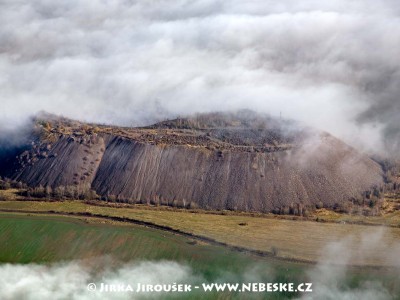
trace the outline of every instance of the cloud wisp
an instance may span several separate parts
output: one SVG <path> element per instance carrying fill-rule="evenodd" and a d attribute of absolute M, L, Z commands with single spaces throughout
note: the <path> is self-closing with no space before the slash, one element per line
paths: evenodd
<path fill-rule="evenodd" d="M 136 292 L 137 284 L 170 284 L 183 282 L 189 284 L 196 282 L 200 280 L 192 271 L 189 267 L 173 262 L 168 261 L 154 262 L 145 262 L 132 263 L 123 265 L 118 268 L 105 267 L 100 272 L 94 267 L 99 261 L 95 260 L 87 264 L 83 261 L 74 261 L 46 266 L 34 264 L 22 265 L 8 264 L 0 265 L 0 282 L 2 287 L 0 294 L 0 299 L 69 299 L 73 300 L 100 299 L 129 299 L 158 298 L 163 296 L 159 293 L 145 293 L 139 296 L 133 292 L 123 290 L 119 292 L 102 291 L 99 282 L 112 286 L 131 286 Z M 93 289 L 92 283 L 99 287 Z"/>
<path fill-rule="evenodd" d="M 322 249 L 318 264 L 308 272 L 309 280 L 314 283 L 315 289 L 313 294 L 302 298 L 307 299 L 356 299 L 381 300 L 394 299 L 394 293 L 397 291 L 389 291 L 382 283 L 384 280 L 377 277 L 363 279 L 357 287 L 350 287 L 351 283 L 349 279 L 350 267 L 356 261 L 361 265 L 370 265 L 371 261 L 375 261 L 378 265 L 394 268 L 392 272 L 393 276 L 397 276 L 400 269 L 400 260 L 398 256 L 400 249 L 400 244 L 393 235 L 390 230 L 384 227 L 378 227 L 371 230 L 366 231 L 357 236 L 351 234 L 327 245 Z M 393 237 L 393 243 L 387 243 L 383 236 L 388 235 Z M 359 276 L 365 275 L 365 272 L 359 271 Z M 390 251 L 385 253 L 382 249 L 390 249 Z"/>

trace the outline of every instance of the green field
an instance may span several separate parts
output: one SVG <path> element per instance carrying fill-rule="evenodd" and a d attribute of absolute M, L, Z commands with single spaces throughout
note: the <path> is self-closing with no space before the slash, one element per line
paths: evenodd
<path fill-rule="evenodd" d="M 219 281 L 228 278 L 235 282 L 246 282 L 249 277 L 261 282 L 315 282 L 316 289 L 331 287 L 331 294 L 346 291 L 352 295 L 340 295 L 352 299 L 359 299 L 359 291 L 369 291 L 370 285 L 391 294 L 391 299 L 400 299 L 400 271 L 398 254 L 400 250 L 400 228 L 393 226 L 370 226 L 376 219 L 367 219 L 370 225 L 349 224 L 347 220 L 324 222 L 297 219 L 293 220 L 266 215 L 234 214 L 227 212 L 213 213 L 202 211 L 174 210 L 162 207 L 111 205 L 94 205 L 79 201 L 24 201 L 16 198 L 8 201 L 0 201 L 0 262 L 23 264 L 33 263 L 48 264 L 78 260 L 106 259 L 115 268 L 125 263 L 148 261 L 171 261 L 190 266 L 193 273 L 210 282 Z M 207 295 L 209 299 L 227 299 L 265 298 L 266 295 L 217 293 Z M 297 294 L 268 294 L 267 299 L 284 299 L 298 296 Z M 190 299 L 205 299 L 205 294 L 190 294 Z M 331 274 L 340 274 L 339 278 L 327 279 Z M 339 217 L 330 213 L 327 218 Z M 331 251 L 327 261 L 324 255 Z M 146 226 L 134 224 L 144 222 Z"/>
<path fill-rule="evenodd" d="M 302 270 L 304 264 L 293 264 L 277 262 L 250 255 L 232 251 L 220 246 L 211 245 L 193 240 L 173 233 L 156 230 L 142 226 L 117 222 L 108 222 L 95 218 L 88 219 L 83 218 L 45 215 L 36 215 L 0 213 L 0 258 L 0 262 L 25 263 L 34 262 L 43 263 L 56 262 L 61 260 L 84 259 L 112 254 L 116 258 L 121 261 L 142 260 L 172 260 L 187 263 L 206 273 L 210 274 L 211 278 L 214 273 L 210 266 L 214 266 L 215 270 L 224 269 L 236 272 L 241 270 L 251 263 L 260 264 L 260 263 L 280 265 L 284 267 L 291 266 L 295 270 Z"/>
<path fill-rule="evenodd" d="M 316 267 L 309 264 L 288 262 L 267 257 L 261 257 L 250 254 L 230 250 L 225 247 L 196 241 L 190 238 L 169 232 L 126 223 L 111 221 L 100 218 L 91 218 L 71 216 L 61 216 L 41 214 L 15 213 L 0 213 L 0 261 L 4 263 L 40 263 L 44 264 L 81 259 L 92 259 L 98 257 L 109 257 L 116 266 L 122 262 L 143 261 L 161 261 L 165 260 L 174 261 L 190 266 L 194 273 L 209 281 L 218 280 L 229 274 L 228 278 L 234 278 L 234 281 L 245 282 L 249 272 L 257 271 L 257 281 L 266 282 L 308 282 L 308 272 Z M 385 288 L 394 294 L 398 294 L 399 281 L 396 270 L 368 268 L 349 268 L 341 284 L 347 288 L 357 288 L 367 281 L 379 281 Z M 283 299 L 294 296 L 294 294 L 270 294 L 267 299 Z M 210 294 L 208 299 L 229 299 L 233 294 Z M 259 295 L 249 295 L 241 297 L 237 298 L 247 299 L 251 296 L 257 298 L 266 297 Z M 190 297 L 205 299 L 204 295 L 194 295 Z M 334 271 L 335 267 L 330 268 Z"/>
<path fill-rule="evenodd" d="M 49 202 L 29 201 L 0 201 L 0 210 L 7 210 L 41 212 L 74 213 L 86 213 L 96 216 L 121 217 L 131 220 L 142 221 L 160 226 L 164 226 L 182 232 L 208 238 L 229 245 L 267 253 L 272 253 L 275 249 L 275 256 L 283 259 L 313 262 L 317 261 L 323 253 L 324 247 L 333 243 L 351 238 L 351 243 L 348 243 L 346 251 L 353 254 L 351 265 L 368 266 L 393 266 L 392 260 L 387 258 L 397 255 L 396 251 L 400 246 L 400 228 L 359 225 L 344 223 L 324 223 L 311 221 L 285 220 L 273 218 L 253 217 L 246 215 L 221 215 L 202 213 L 193 213 L 186 211 L 173 211 L 158 209 L 151 209 L 140 207 L 131 208 L 90 205 L 80 201 Z M 367 245 L 372 236 L 377 240 L 373 246 Z M 358 254 L 362 245 L 362 255 Z M 340 258 L 335 261 L 340 263 Z"/>
<path fill-rule="evenodd" d="M 29 263 L 33 262 L 45 264 L 80 259 L 92 259 L 98 257 L 108 257 L 107 261 L 118 266 L 121 262 L 144 261 L 174 261 L 191 267 L 196 274 L 209 281 L 217 280 L 227 274 L 231 274 L 238 281 L 243 281 L 247 273 L 256 268 L 258 277 L 265 281 L 271 281 L 271 269 L 275 279 L 285 282 L 297 282 L 306 277 L 305 272 L 309 266 L 302 264 L 298 264 L 276 261 L 247 254 L 232 251 L 223 247 L 196 242 L 191 239 L 174 234 L 140 226 L 115 222 L 109 222 L 94 218 L 87 220 L 83 218 L 56 216 L 0 213 L 0 263 Z M 219 297 L 223 299 L 226 295 L 215 295 L 207 295 L 212 299 Z M 281 294 L 273 297 L 278 299 L 290 296 Z"/>

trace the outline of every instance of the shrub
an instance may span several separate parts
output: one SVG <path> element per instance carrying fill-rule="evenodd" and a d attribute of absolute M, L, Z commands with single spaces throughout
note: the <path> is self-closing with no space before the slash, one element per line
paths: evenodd
<path fill-rule="evenodd" d="M 52 197 L 53 191 L 52 193 L 52 188 L 50 186 L 46 186 L 45 190 L 45 194 L 47 198 L 48 198 Z"/>
<path fill-rule="evenodd" d="M 32 193 L 31 193 L 33 197 L 42 198 L 44 198 L 46 195 L 45 188 L 41 185 L 39 185 L 39 186 L 33 189 Z"/>
<path fill-rule="evenodd" d="M 192 201 L 192 202 L 189 203 L 188 208 L 191 209 L 198 209 L 199 208 L 198 204 Z"/>
<path fill-rule="evenodd" d="M 65 191 L 65 197 L 71 199 L 78 199 L 80 195 L 79 191 L 78 193 L 78 188 L 75 186 L 66 186 Z"/>
<path fill-rule="evenodd" d="M 58 186 L 54 191 L 54 197 L 58 199 L 64 199 L 65 195 L 65 187 L 63 186 Z"/>
<path fill-rule="evenodd" d="M 112 202 L 116 202 L 116 196 L 114 195 L 109 195 L 107 196 L 108 200 L 108 201 Z"/>
<path fill-rule="evenodd" d="M 11 188 L 11 184 L 9 182 L 3 181 L 1 179 L 0 184 L 0 190 L 6 190 Z"/>
<path fill-rule="evenodd" d="M 370 208 L 374 208 L 376 205 L 377 201 L 373 199 L 372 198 L 369 202 L 369 206 Z"/>
<path fill-rule="evenodd" d="M 290 207 L 286 206 L 283 206 L 281 209 L 281 214 L 288 215 L 292 212 L 291 211 Z"/>
<path fill-rule="evenodd" d="M 306 207 L 303 211 L 303 216 L 305 217 L 309 217 L 310 216 L 310 212 Z"/>
<path fill-rule="evenodd" d="M 81 198 L 84 200 L 95 200 L 99 199 L 99 195 L 96 193 L 97 192 L 91 189 L 89 189 L 87 190 L 83 193 L 82 192 Z"/>

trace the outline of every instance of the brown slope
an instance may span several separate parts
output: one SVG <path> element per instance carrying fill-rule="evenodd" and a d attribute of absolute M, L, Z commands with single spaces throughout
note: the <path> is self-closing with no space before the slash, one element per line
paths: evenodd
<path fill-rule="evenodd" d="M 299 203 L 310 205 L 322 201 L 325 206 L 332 206 L 358 196 L 364 191 L 383 183 L 381 168 L 378 164 L 337 139 L 327 134 L 293 127 L 279 121 L 246 115 L 228 115 L 213 114 L 209 117 L 205 115 L 191 119 L 179 119 L 162 123 L 146 128 L 122 128 L 94 126 L 65 120 L 57 121 L 53 118 L 43 126 L 41 141 L 19 157 L 18 170 L 7 170 L 10 177 L 33 186 L 48 185 L 53 187 L 75 185 L 83 189 L 91 187 L 101 195 L 113 195 L 124 201 L 169 204 L 191 204 L 208 209 L 229 209 L 266 212 L 281 207 Z"/>
<path fill-rule="evenodd" d="M 50 186 L 54 188 L 60 186 L 69 186 L 76 185 L 82 190 L 90 188 L 91 184 L 96 173 L 105 149 L 104 139 L 101 137 L 92 138 L 90 142 L 80 140 L 75 138 L 62 136 L 52 143 L 46 143 L 29 150 L 23 152 L 20 156 L 20 162 L 21 167 L 11 176 L 16 180 L 26 183 L 31 186 Z"/>
<path fill-rule="evenodd" d="M 131 201 L 158 202 L 171 202 L 175 199 L 194 202 L 203 208 L 216 209 L 232 209 L 256 211 L 270 211 L 274 208 L 293 203 L 315 204 L 320 201 L 330 206 L 358 196 L 361 192 L 381 183 L 382 175 L 379 165 L 331 136 L 323 136 L 318 145 L 312 144 L 313 150 L 309 144 L 296 150 L 270 153 L 242 152 L 224 152 L 221 157 L 216 151 L 203 151 L 185 146 L 154 146 L 116 137 L 109 142 L 92 186 L 101 194 L 109 193 Z"/>

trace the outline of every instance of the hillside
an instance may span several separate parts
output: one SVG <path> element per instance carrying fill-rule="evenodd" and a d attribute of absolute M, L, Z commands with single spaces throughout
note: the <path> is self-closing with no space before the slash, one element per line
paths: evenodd
<path fill-rule="evenodd" d="M 139 128 L 124 128 L 83 123 L 45 114 L 35 118 L 29 142 L 0 159 L 0 175 L 34 186 L 48 186 L 54 189 L 61 187 L 74 187 L 79 190 L 93 189 L 104 199 L 135 203 L 143 203 L 202 208 L 268 212 L 272 211 L 279 212 L 294 208 L 298 210 L 319 205 L 330 207 L 361 197 L 362 193 L 383 183 L 383 173 L 379 164 L 329 134 L 310 129 L 294 122 L 276 119 L 247 111 L 236 113 L 223 113 L 203 114 L 188 118 L 182 118 L 158 123 L 152 126 Z"/>

